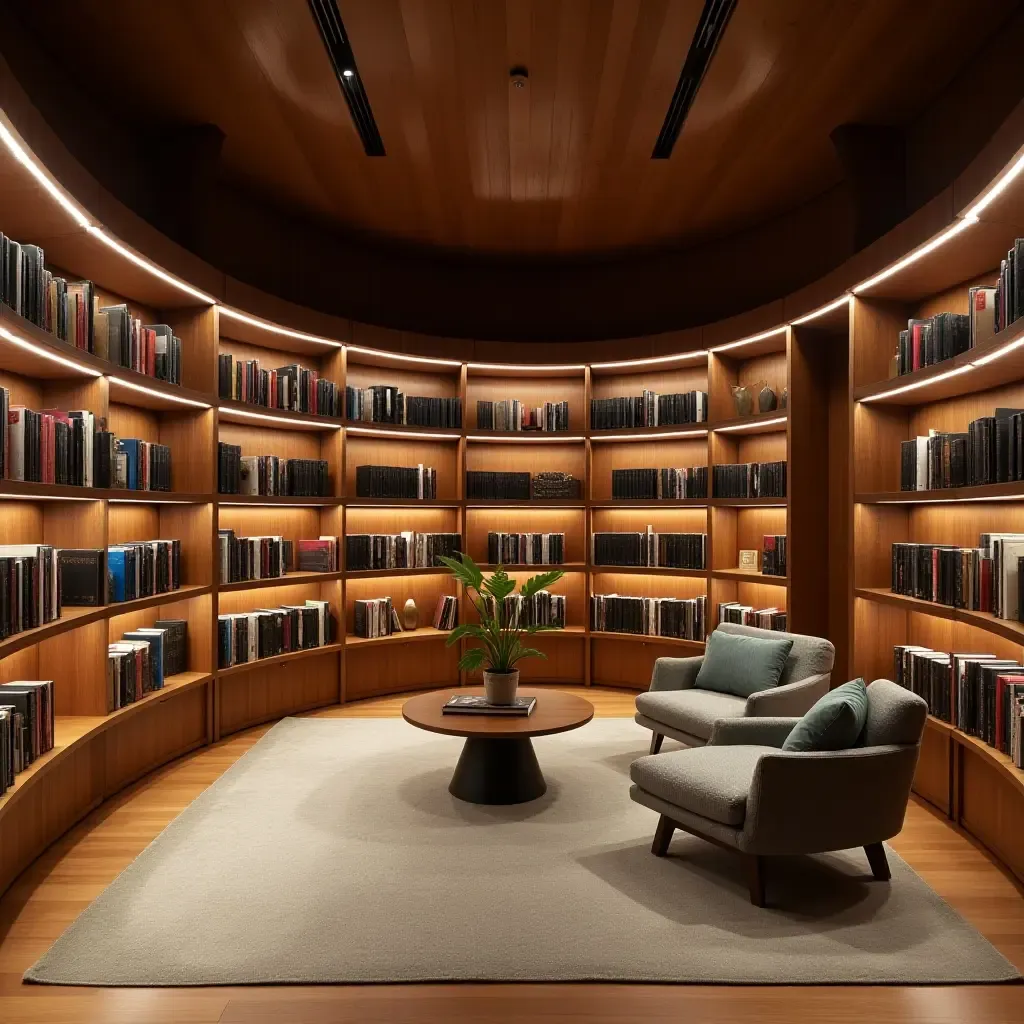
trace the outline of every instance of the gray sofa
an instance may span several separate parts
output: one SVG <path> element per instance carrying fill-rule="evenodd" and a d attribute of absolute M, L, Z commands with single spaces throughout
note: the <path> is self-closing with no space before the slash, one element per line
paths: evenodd
<path fill-rule="evenodd" d="M 879 679 L 869 685 L 867 719 L 857 747 L 829 752 L 784 752 L 780 749 L 797 718 L 735 718 L 718 721 L 706 746 L 641 757 L 631 765 L 631 798 L 661 815 L 652 848 L 654 855 L 665 856 L 674 830 L 681 829 L 747 857 L 751 902 L 764 906 L 763 857 L 774 855 L 810 854 L 864 846 L 875 879 L 887 880 L 890 876 L 882 843 L 901 830 L 928 710 L 922 698 L 889 681 Z"/>
<path fill-rule="evenodd" d="M 692 746 L 701 746 L 707 742 L 717 721 L 728 718 L 801 716 L 828 690 L 835 654 L 834 646 L 826 639 L 723 622 L 716 628 L 724 632 L 772 639 L 787 638 L 793 640 L 793 646 L 777 687 L 758 692 L 747 698 L 694 688 L 703 657 L 699 656 L 686 658 L 660 658 L 656 661 L 649 690 L 636 698 L 636 723 L 653 731 L 650 753 L 658 753 L 666 735 Z"/>

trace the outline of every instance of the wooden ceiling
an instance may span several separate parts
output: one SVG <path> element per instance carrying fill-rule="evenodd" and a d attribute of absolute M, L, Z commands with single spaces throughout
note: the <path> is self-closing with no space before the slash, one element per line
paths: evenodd
<path fill-rule="evenodd" d="M 828 134 L 843 122 L 911 125 L 1018 3 L 1009 0 L 740 0 L 670 160 L 652 161 L 650 155 L 702 7 L 702 0 L 338 0 L 386 151 L 385 158 L 366 158 L 304 0 L 49 0 L 22 6 L 19 15 L 36 40 L 107 111 L 129 125 L 214 123 L 225 133 L 220 178 L 276 205 L 351 231 L 406 242 L 486 253 L 567 255 L 684 245 L 766 221 L 834 187 L 842 176 Z M 507 71 L 517 63 L 529 67 L 528 87 L 512 89 Z"/>

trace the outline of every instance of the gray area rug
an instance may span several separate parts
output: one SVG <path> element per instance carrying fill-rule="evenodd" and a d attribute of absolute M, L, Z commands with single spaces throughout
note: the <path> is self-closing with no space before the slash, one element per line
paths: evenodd
<path fill-rule="evenodd" d="M 751 907 L 739 858 L 678 833 L 665 860 L 649 853 L 657 816 L 628 800 L 628 764 L 646 750 L 648 734 L 627 719 L 596 720 L 578 731 L 534 741 L 550 789 L 537 802 L 511 807 L 482 807 L 459 802 L 446 790 L 462 741 L 427 734 L 397 720 L 284 719 L 154 841 L 69 928 L 24 977 L 53 984 L 169 986 L 222 984 L 479 980 L 770 983 L 989 983 L 1020 978 L 1015 968 L 890 851 L 892 883 L 872 882 L 862 852 L 769 862 L 767 910 Z"/>

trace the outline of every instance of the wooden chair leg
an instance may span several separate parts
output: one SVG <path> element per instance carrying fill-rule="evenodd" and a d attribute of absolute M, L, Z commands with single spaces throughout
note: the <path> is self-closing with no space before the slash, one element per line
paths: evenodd
<path fill-rule="evenodd" d="M 653 755 L 659 753 L 664 739 L 664 735 L 654 732 L 652 735 L 650 746 L 649 753 Z"/>
<path fill-rule="evenodd" d="M 671 839 L 675 830 L 675 826 L 671 819 L 661 814 L 657 827 L 652 846 L 652 853 L 656 856 L 661 857 L 666 856 Z"/>
<path fill-rule="evenodd" d="M 875 843 L 864 847 L 865 852 L 875 880 L 882 881 L 887 881 L 891 879 L 891 874 L 884 848 L 883 843 Z"/>
<path fill-rule="evenodd" d="M 765 907 L 764 869 L 763 857 L 755 855 L 746 855 L 750 900 L 753 905 L 761 908 Z"/>

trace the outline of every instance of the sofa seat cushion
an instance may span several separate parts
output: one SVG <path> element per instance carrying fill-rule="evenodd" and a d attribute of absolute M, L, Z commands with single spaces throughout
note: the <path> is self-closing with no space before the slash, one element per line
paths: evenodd
<path fill-rule="evenodd" d="M 712 746 L 686 749 L 642 757 L 632 763 L 630 770 L 631 779 L 641 790 L 689 812 L 730 827 L 741 828 L 745 818 L 747 800 L 757 762 L 764 753 L 779 753 L 776 747 L 747 745 L 743 746 Z"/>
<path fill-rule="evenodd" d="M 714 723 L 722 718 L 743 717 L 747 700 L 733 695 L 704 690 L 686 689 L 677 691 L 657 691 L 640 694 L 636 699 L 636 708 L 639 713 L 652 720 L 706 741 L 710 736 Z"/>

